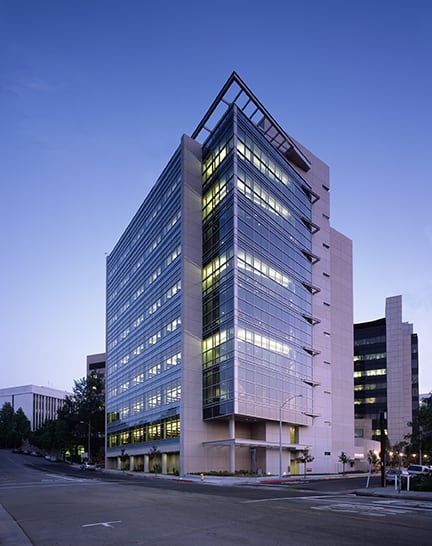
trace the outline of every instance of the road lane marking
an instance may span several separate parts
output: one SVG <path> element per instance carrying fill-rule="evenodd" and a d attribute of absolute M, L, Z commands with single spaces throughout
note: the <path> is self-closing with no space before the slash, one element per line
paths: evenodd
<path fill-rule="evenodd" d="M 321 495 L 307 496 L 297 497 L 293 496 L 287 497 L 272 497 L 261 499 L 250 500 L 242 501 L 241 504 L 259 503 L 288 500 L 319 500 L 335 498 L 339 498 L 342 496 L 339 494 L 337 495 Z"/>
<path fill-rule="evenodd" d="M 75 477 L 69 477 L 61 475 L 55 474 L 46 474 L 46 476 L 57 479 L 73 481 L 81 481 L 85 480 L 85 478 Z M 44 481 L 46 480 L 41 480 Z"/>
<path fill-rule="evenodd" d="M 113 527 L 113 525 L 111 524 L 118 523 L 122 523 L 122 521 L 120 520 L 115 520 L 117 521 L 102 522 L 87 524 L 82 525 L 82 527 L 105 526 L 103 527 Z"/>
<path fill-rule="evenodd" d="M 96 487 L 95 486 L 105 485 L 105 482 L 103 482 L 92 480 L 85 480 L 72 482 L 70 481 L 63 481 L 48 480 L 40 482 L 32 482 L 15 484 L 5 485 L 0 485 L 0 492 L 3 491 L 21 489 L 43 487 L 41 488 L 59 487 L 88 486 Z"/>

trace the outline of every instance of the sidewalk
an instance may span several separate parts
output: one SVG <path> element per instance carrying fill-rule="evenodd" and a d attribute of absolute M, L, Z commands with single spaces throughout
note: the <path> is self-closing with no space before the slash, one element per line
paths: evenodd
<path fill-rule="evenodd" d="M 428 491 L 410 491 L 402 490 L 399 492 L 391 485 L 386 487 L 370 488 L 366 488 L 360 489 L 355 491 L 355 495 L 364 496 L 380 497 L 397 499 L 416 500 L 428 501 L 432 501 L 432 492 Z"/>
<path fill-rule="evenodd" d="M 336 480 L 334 479 L 364 476 L 365 474 L 309 475 L 305 478 L 301 475 L 289 476 L 282 478 L 273 476 L 251 477 L 223 476 L 204 475 L 201 479 L 201 475 L 193 474 L 187 475 L 180 477 L 169 475 L 124 471 L 124 474 L 134 478 L 141 478 L 168 479 L 180 482 L 199 483 L 215 485 L 258 485 L 296 484 L 307 483 L 314 480 Z M 384 487 L 361 488 L 353 491 L 357 496 L 366 496 L 413 500 L 432 501 L 432 492 L 402 490 L 398 492 L 391 483 Z M 118 473 L 122 471 L 104 469 L 103 472 Z"/>
<path fill-rule="evenodd" d="M 103 473 L 121 474 L 135 478 L 148 478 L 172 480 L 174 481 L 195 483 L 200 482 L 215 485 L 262 485 L 300 483 L 306 483 L 316 480 L 330 480 L 334 479 L 364 476 L 364 474 L 354 474 L 346 475 L 338 474 L 318 475 L 320 474 L 307 475 L 306 478 L 302 475 L 287 476 L 282 478 L 273 475 L 253 476 L 225 476 L 202 474 L 187 474 L 183 476 L 176 476 L 169 474 L 159 474 L 128 471 L 122 471 L 115 469 L 103 469 Z"/>

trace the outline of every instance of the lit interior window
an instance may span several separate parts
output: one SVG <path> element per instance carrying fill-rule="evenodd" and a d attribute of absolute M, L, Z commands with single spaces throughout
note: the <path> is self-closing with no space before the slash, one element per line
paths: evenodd
<path fill-rule="evenodd" d="M 256 274 L 270 279 L 280 285 L 290 289 L 295 293 L 295 283 L 287 276 L 278 271 L 274 268 L 258 258 L 240 249 L 238 250 L 238 267 L 247 271 L 252 271 Z"/>
<path fill-rule="evenodd" d="M 290 356 L 295 359 L 295 350 L 287 344 L 267 337 L 261 334 L 242 328 L 238 328 L 238 339 L 254 345 L 271 351 L 277 353 Z"/>

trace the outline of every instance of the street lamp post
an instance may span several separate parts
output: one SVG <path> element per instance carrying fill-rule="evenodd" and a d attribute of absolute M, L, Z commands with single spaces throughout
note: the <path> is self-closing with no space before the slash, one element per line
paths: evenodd
<path fill-rule="evenodd" d="M 88 425 L 88 429 L 87 448 L 87 454 L 88 462 L 92 461 L 91 460 L 91 456 L 90 452 L 91 448 L 91 420 L 90 418 L 88 422 L 80 421 L 81 424 L 86 424 Z"/>
<path fill-rule="evenodd" d="M 89 418 L 88 427 L 88 462 L 91 462 L 91 421 Z"/>
<path fill-rule="evenodd" d="M 298 394 L 290 397 L 282 403 L 279 409 L 279 477 L 282 478 L 282 410 L 285 405 L 292 400 L 298 397 L 302 397 L 304 395 L 300 394 Z"/>

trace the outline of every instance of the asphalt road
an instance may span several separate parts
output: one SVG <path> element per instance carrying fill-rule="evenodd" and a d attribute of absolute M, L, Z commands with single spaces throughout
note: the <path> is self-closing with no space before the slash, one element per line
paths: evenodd
<path fill-rule="evenodd" d="M 364 480 L 346 479 L 317 481 L 287 485 L 229 486 L 182 482 L 155 478 L 133 478 L 129 476 L 95 472 L 82 473 L 75 468 L 5 451 L 0 451 L 0 542 L 1 546 L 114 545 L 217 545 L 332 545 L 411 545 L 422 546 L 430 543 L 432 532 L 432 503 L 394 499 L 377 499 L 355 496 L 351 491 L 364 486 Z"/>

